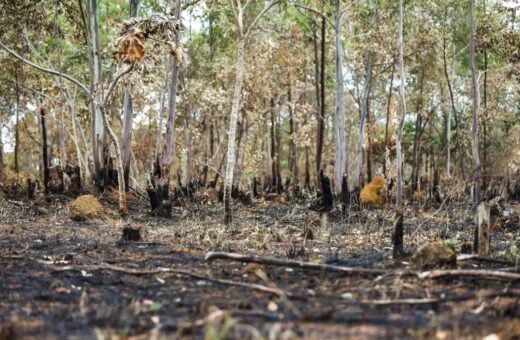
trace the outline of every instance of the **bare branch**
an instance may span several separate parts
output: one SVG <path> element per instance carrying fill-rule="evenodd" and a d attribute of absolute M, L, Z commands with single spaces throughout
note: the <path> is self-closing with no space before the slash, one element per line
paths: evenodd
<path fill-rule="evenodd" d="M 194 0 L 190 2 L 185 4 L 181 7 L 182 12 L 183 11 L 193 6 L 194 6 L 200 2 L 202 0 Z"/>
<path fill-rule="evenodd" d="M 109 87 L 102 104 L 104 108 L 105 107 L 107 106 L 111 96 L 117 84 L 124 75 L 130 72 L 133 68 L 135 64 L 133 63 L 128 67 L 118 74 L 116 76 L 112 81 Z"/>
<path fill-rule="evenodd" d="M 264 8 L 255 18 L 251 24 L 249 26 L 244 35 L 246 38 L 250 32 L 254 27 L 261 17 L 266 13 L 275 5 L 280 1 L 278 0 L 271 0 L 271 2 L 266 6 Z"/>
<path fill-rule="evenodd" d="M 421 279 L 435 279 L 447 277 L 479 277 L 485 279 L 503 279 L 507 280 L 520 281 L 520 274 L 516 273 L 505 272 L 496 270 L 485 270 L 463 269 L 458 270 L 436 270 L 419 273 L 418 276 Z"/>
<path fill-rule="evenodd" d="M 325 19 L 325 21 L 333 27 L 335 27 L 335 25 L 327 16 L 320 12 L 312 8 L 293 2 L 289 2 L 292 4 L 296 7 L 309 11 L 315 14 L 316 14 L 324 19 Z"/>
<path fill-rule="evenodd" d="M 249 263 L 258 263 L 262 264 L 283 266 L 296 268 L 321 270 L 351 274 L 380 275 L 387 273 L 383 270 L 376 269 L 358 268 L 340 266 L 314 263 L 291 260 L 287 260 L 260 256 L 240 254 L 238 253 L 212 252 L 208 252 L 205 257 L 206 262 L 218 259 L 224 259 Z"/>
<path fill-rule="evenodd" d="M 43 72 L 57 76 L 65 78 L 79 87 L 88 95 L 92 94 L 91 93 L 86 85 L 85 85 L 75 78 L 69 75 L 60 72 L 53 69 L 44 67 L 34 63 L 28 60 L 21 56 L 16 52 L 5 45 L 0 41 L 0 47 L 17 59 Z"/>

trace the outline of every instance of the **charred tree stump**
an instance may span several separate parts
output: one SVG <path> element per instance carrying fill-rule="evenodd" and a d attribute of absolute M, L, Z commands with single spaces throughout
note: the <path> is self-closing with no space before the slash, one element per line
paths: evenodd
<path fill-rule="evenodd" d="M 490 251 L 491 230 L 490 207 L 488 203 L 484 202 L 478 206 L 477 211 L 476 225 L 474 243 L 474 251 L 480 256 L 488 256 Z"/>
<path fill-rule="evenodd" d="M 404 248 L 404 239 L 403 241 L 404 236 L 403 219 L 403 214 L 401 210 L 397 210 L 395 220 L 395 224 L 393 238 L 393 258 L 400 258 L 405 255 Z"/>
<path fill-rule="evenodd" d="M 164 217 L 169 218 L 171 217 L 172 206 L 172 202 L 169 198 L 169 192 L 168 185 L 160 186 L 162 185 L 157 185 L 153 188 L 149 188 L 147 191 L 149 198 L 151 206 L 152 214 L 156 216 Z"/>
<path fill-rule="evenodd" d="M 63 172 L 60 166 L 53 166 L 48 169 L 48 181 L 47 188 L 48 192 L 55 194 L 63 194 L 64 192 L 64 185 Z"/>
<path fill-rule="evenodd" d="M 141 239 L 140 230 L 142 229 L 139 227 L 127 226 L 123 228 L 123 230 L 121 240 L 124 241 L 140 241 Z"/>
<path fill-rule="evenodd" d="M 79 166 L 75 166 L 68 164 L 67 164 L 64 171 L 64 177 L 65 179 L 65 175 L 69 177 L 67 181 L 64 180 L 64 185 L 66 181 L 67 182 L 64 188 L 66 192 L 75 196 L 79 195 L 81 191 L 81 171 Z"/>
<path fill-rule="evenodd" d="M 332 210 L 333 206 L 333 198 L 331 188 L 330 179 L 324 174 L 322 169 L 319 174 L 320 185 L 322 189 L 320 199 L 316 203 L 312 204 L 309 208 L 319 213 L 320 215 L 320 234 L 321 238 L 330 236 L 330 227 L 328 223 L 328 213 Z"/>
<path fill-rule="evenodd" d="M 36 182 L 31 180 L 29 177 L 27 180 L 27 190 L 28 198 L 29 200 L 33 200 L 35 197 Z"/>
<path fill-rule="evenodd" d="M 347 176 L 343 176 L 342 181 L 342 189 L 340 197 L 340 200 L 342 204 L 342 215 L 345 216 L 347 215 L 347 209 L 346 211 L 347 206 L 350 202 L 350 194 L 348 186 L 348 178 Z"/>

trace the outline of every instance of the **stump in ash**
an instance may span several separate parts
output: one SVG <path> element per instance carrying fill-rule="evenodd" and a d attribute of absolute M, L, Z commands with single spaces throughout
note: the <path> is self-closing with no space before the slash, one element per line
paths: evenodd
<path fill-rule="evenodd" d="M 319 233 L 322 238 L 327 238 L 330 234 L 330 227 L 328 223 L 328 213 L 332 210 L 333 206 L 333 198 L 331 188 L 330 179 L 325 175 L 321 169 L 319 176 L 320 181 L 322 190 L 320 199 L 308 208 L 320 213 L 321 225 L 321 229 Z"/>
<path fill-rule="evenodd" d="M 128 225 L 130 226 L 125 226 L 123 229 L 121 240 L 124 241 L 140 241 L 141 237 L 140 232 L 141 228 L 137 226 L 132 226 Z"/>

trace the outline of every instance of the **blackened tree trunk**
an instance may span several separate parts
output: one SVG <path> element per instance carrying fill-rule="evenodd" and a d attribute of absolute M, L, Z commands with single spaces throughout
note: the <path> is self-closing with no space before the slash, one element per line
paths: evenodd
<path fill-rule="evenodd" d="M 153 175 L 152 188 L 148 189 L 152 212 L 159 216 L 170 217 L 171 213 L 172 204 L 169 199 L 171 164 L 173 160 L 174 147 L 175 145 L 174 133 L 176 113 L 176 105 L 177 89 L 179 69 L 179 61 L 174 57 L 173 64 L 173 70 L 170 82 L 168 100 L 168 117 L 166 125 L 165 148 L 160 164 L 156 164 Z M 181 8 L 181 0 L 176 0 L 176 19 L 179 20 Z M 180 38 L 177 33 L 175 39 L 178 45 Z"/>
<path fill-rule="evenodd" d="M 19 159 L 18 161 L 19 155 L 19 107 L 20 99 L 19 82 L 18 71 L 16 74 L 16 107 L 15 136 L 14 157 L 14 162 L 15 172 L 19 174 Z"/>
<path fill-rule="evenodd" d="M 275 105 L 274 98 L 271 98 L 270 103 L 271 108 L 270 113 L 271 113 L 270 120 L 271 118 L 270 133 L 270 152 L 271 164 L 272 190 L 278 191 L 280 180 L 278 176 L 278 169 L 277 158 L 278 160 L 277 150 L 276 115 L 276 110 Z"/>
<path fill-rule="evenodd" d="M 42 136 L 42 155 L 43 165 L 43 177 L 44 193 L 48 195 L 49 185 L 49 165 L 48 152 L 47 135 L 47 131 L 45 113 L 45 111 L 42 106 L 40 109 L 40 117 Z"/>
<path fill-rule="evenodd" d="M 412 177 L 411 179 L 412 189 L 414 192 L 418 190 L 419 178 L 420 162 L 420 158 L 421 148 L 420 143 L 422 131 L 422 120 L 423 116 L 421 112 L 423 107 L 423 94 L 424 74 L 425 70 L 423 66 L 421 72 L 419 83 L 419 96 L 417 100 L 416 110 L 417 114 L 416 117 L 414 139 L 413 143 L 412 160 Z"/>
<path fill-rule="evenodd" d="M 292 101 L 292 85 L 289 80 L 288 93 L 288 98 L 289 120 L 289 137 L 290 141 L 289 150 L 289 168 L 291 172 L 291 177 L 290 182 L 293 195 L 298 196 L 298 166 L 297 149 L 295 141 L 296 125 L 294 121 L 294 105 Z"/>
<path fill-rule="evenodd" d="M 322 157 L 324 140 L 325 126 L 325 107 L 326 109 L 325 100 L 325 62 L 326 56 L 325 52 L 326 40 L 326 21 L 325 17 L 322 17 L 321 30 L 320 55 L 320 102 L 319 109 L 317 141 L 316 160 L 316 173 L 319 177 L 320 170 L 322 169 Z M 319 187 L 321 187 L 321 183 L 318 177 L 317 182 Z"/>

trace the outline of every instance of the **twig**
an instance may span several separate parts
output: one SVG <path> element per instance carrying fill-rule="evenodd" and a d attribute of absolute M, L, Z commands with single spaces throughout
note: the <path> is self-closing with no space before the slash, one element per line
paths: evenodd
<path fill-rule="evenodd" d="M 357 268 L 323 264 L 318 264 L 309 262 L 305 262 L 293 260 L 287 260 L 275 258 L 241 254 L 237 253 L 213 252 L 208 252 L 205 257 L 206 262 L 218 259 L 224 259 L 249 263 L 255 263 L 289 267 L 307 269 L 321 270 L 353 274 L 376 275 L 382 275 L 387 273 L 386 271 L 377 269 Z"/>
<path fill-rule="evenodd" d="M 484 299 L 500 297 L 520 297 L 520 292 L 512 291 L 505 291 L 503 292 L 492 292 L 484 294 L 468 294 L 457 296 L 448 297 L 442 298 L 426 298 L 422 299 L 418 298 L 387 300 L 362 300 L 358 302 L 355 302 L 356 304 L 365 305 L 388 306 L 395 305 L 425 305 L 442 303 L 451 302 L 458 302 L 470 300 L 475 299 Z"/>
<path fill-rule="evenodd" d="M 516 281 L 516 280 L 520 280 L 520 274 L 500 271 L 494 270 L 481 270 L 463 269 L 458 270 L 436 270 L 418 273 L 418 278 L 423 279 L 433 279 L 449 277 L 461 277 L 465 276 L 474 277 L 478 277 L 488 279 L 504 279 Z"/>
<path fill-rule="evenodd" d="M 101 265 L 62 266 L 64 267 L 51 266 L 52 269 L 57 272 L 68 271 L 109 270 L 123 273 L 131 275 L 149 275 L 165 273 L 170 273 L 195 278 L 197 279 L 226 285 L 237 286 L 273 294 L 281 297 L 285 296 L 295 298 L 303 298 L 303 296 L 298 296 L 292 293 L 284 292 L 280 289 L 268 287 L 263 285 L 229 280 L 212 278 L 199 274 L 179 269 L 165 268 L 161 268 L 146 270 L 141 270 L 119 266 L 106 264 L 99 264 Z"/>

